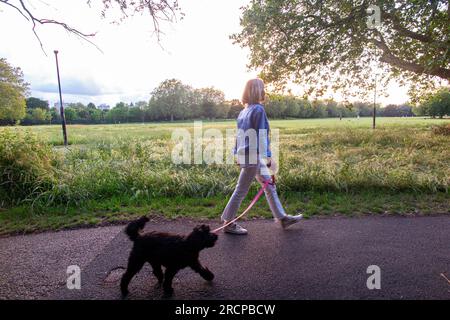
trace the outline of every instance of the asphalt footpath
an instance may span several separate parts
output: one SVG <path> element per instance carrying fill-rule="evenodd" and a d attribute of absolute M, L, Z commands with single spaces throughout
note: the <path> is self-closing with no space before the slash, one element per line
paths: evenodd
<path fill-rule="evenodd" d="M 180 270 L 173 282 L 175 299 L 450 299 L 450 216 L 404 217 L 382 217 L 368 216 L 353 218 L 336 217 L 308 219 L 284 231 L 274 220 L 253 220 L 241 222 L 250 231 L 247 236 L 228 235 L 221 233 L 216 246 L 200 252 L 201 262 L 215 274 L 214 282 L 208 283 L 190 269 Z M 0 238 L 0 299 L 121 299 L 119 284 L 132 244 L 123 232 L 124 226 L 103 227 Z M 130 283 L 128 299 L 166 299 L 151 272 L 151 267 L 147 264 Z M 200 222 L 187 220 L 150 221 L 145 229 L 187 234 Z M 80 266 L 80 289 L 67 288 L 67 268 L 72 265 Z M 209 221 L 212 227 L 216 227 L 215 221 Z M 375 282 L 379 287 L 372 288 Z"/>

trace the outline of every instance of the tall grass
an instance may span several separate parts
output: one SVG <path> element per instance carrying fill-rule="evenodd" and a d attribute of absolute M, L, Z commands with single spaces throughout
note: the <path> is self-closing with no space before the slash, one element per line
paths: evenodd
<path fill-rule="evenodd" d="M 239 171 L 235 165 L 176 165 L 172 163 L 170 132 L 175 126 L 164 125 L 161 130 L 155 125 L 147 126 L 140 125 L 126 126 L 95 126 L 84 132 L 77 132 L 76 144 L 67 149 L 53 146 L 58 144 L 55 137 L 42 132 L 35 134 L 18 130 L 0 130 L 0 195 L 3 204 L 31 203 L 35 206 L 47 206 L 58 205 L 79 206 L 89 200 L 100 200 L 120 196 L 149 199 L 156 197 L 205 197 L 217 195 L 229 195 L 233 190 Z M 449 192 L 450 178 L 450 160 L 449 136 L 434 134 L 429 126 L 413 126 L 383 127 L 374 131 L 354 126 L 338 126 L 325 128 L 320 126 L 296 127 L 290 123 L 278 121 L 285 128 L 280 130 L 280 170 L 278 180 L 279 191 L 322 191 L 355 192 L 369 190 L 388 192 L 413 192 L 424 193 Z M 222 129 L 232 126 L 232 123 L 221 123 L 216 126 Z"/>
<path fill-rule="evenodd" d="M 6 129 L 0 132 L 0 193 L 2 196 L 0 203 L 8 202 L 13 203 L 32 200 L 50 188 L 57 178 L 55 174 L 55 157 L 49 145 L 40 141 L 35 134 L 28 132 L 16 132 Z"/>

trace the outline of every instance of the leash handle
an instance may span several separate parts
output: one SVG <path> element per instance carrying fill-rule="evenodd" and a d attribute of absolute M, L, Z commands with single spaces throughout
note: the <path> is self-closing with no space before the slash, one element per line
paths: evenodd
<path fill-rule="evenodd" d="M 265 181 L 262 187 L 249 205 L 244 212 L 232 220 L 231 220 L 222 226 L 213 230 L 212 233 L 216 233 L 239 219 L 247 213 L 254 205 L 259 199 L 269 184 L 275 185 L 275 179 L 273 175 L 272 178 Z"/>

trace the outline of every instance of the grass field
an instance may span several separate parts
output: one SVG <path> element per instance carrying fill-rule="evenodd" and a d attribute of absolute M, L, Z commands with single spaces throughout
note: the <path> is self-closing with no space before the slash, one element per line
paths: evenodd
<path fill-rule="evenodd" d="M 193 122 L 109 125 L 68 125 L 69 149 L 62 146 L 61 130 L 59 126 L 44 126 L 0 128 L 0 138 L 4 146 L 0 146 L 1 163 L 3 171 L 1 196 L 0 233 L 23 232 L 123 221 L 147 212 L 171 218 L 182 216 L 209 218 L 218 218 L 233 190 L 238 174 L 238 168 L 233 165 L 174 165 L 171 160 L 171 134 L 174 128 L 193 129 Z M 426 214 L 449 213 L 450 203 L 449 189 L 450 181 L 450 136 L 433 133 L 432 127 L 448 124 L 449 120 L 410 118 L 378 118 L 377 129 L 371 131 L 371 118 L 348 119 L 275 120 L 271 122 L 271 127 L 280 129 L 280 169 L 277 184 L 280 195 L 288 213 L 304 212 L 307 217 L 315 215 L 404 214 Z M 203 129 L 217 128 L 223 131 L 236 125 L 234 121 L 203 122 Z M 261 200 L 249 216 L 270 216 L 267 204 Z M 255 182 L 251 194 L 258 190 Z"/>

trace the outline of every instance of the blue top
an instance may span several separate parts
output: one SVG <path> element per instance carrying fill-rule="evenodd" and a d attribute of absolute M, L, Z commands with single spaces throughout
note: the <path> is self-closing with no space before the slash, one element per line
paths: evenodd
<path fill-rule="evenodd" d="M 237 128 L 238 130 L 235 147 L 233 151 L 235 155 L 244 155 L 248 156 L 251 151 L 256 151 L 257 156 L 262 155 L 267 157 L 271 157 L 269 134 L 270 127 L 269 126 L 269 122 L 264 107 L 260 104 L 252 104 L 243 109 L 240 113 L 237 119 Z"/>

